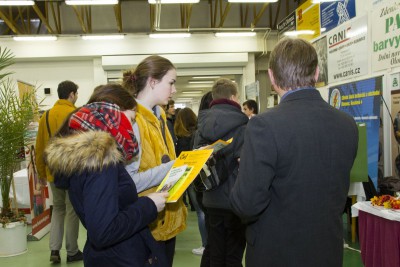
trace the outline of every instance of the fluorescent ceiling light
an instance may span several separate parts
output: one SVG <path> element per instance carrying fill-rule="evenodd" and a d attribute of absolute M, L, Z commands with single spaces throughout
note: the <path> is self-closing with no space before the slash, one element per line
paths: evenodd
<path fill-rule="evenodd" d="M 153 38 L 187 38 L 191 36 L 191 33 L 153 33 L 148 35 L 150 36 L 148 37 Z"/>
<path fill-rule="evenodd" d="M 221 77 L 222 76 L 194 76 L 191 78 L 196 79 L 217 79 Z"/>
<path fill-rule="evenodd" d="M 216 35 L 214 36 L 219 37 L 242 37 L 255 36 L 256 34 L 256 32 L 218 32 L 214 34 Z"/>
<path fill-rule="evenodd" d="M 341 0 L 313 0 L 312 3 L 315 4 L 326 2 L 338 2 Z"/>
<path fill-rule="evenodd" d="M 14 1 L 0 1 L 0 6 L 29 6 L 34 5 L 34 1 L 32 0 L 16 0 Z"/>
<path fill-rule="evenodd" d="M 178 98 L 174 101 L 178 101 L 179 103 L 179 101 L 184 102 L 192 101 L 194 99 L 192 98 Z"/>
<path fill-rule="evenodd" d="M 189 84 L 212 84 L 215 82 L 213 81 L 188 81 Z"/>
<path fill-rule="evenodd" d="M 84 40 L 115 40 L 124 39 L 124 35 L 83 35 L 82 38 Z"/>
<path fill-rule="evenodd" d="M 68 5 L 113 5 L 118 4 L 118 0 L 67 0 L 64 2 Z"/>
<path fill-rule="evenodd" d="M 273 3 L 279 1 L 277 0 L 228 0 L 228 2 L 235 3 Z"/>
<path fill-rule="evenodd" d="M 194 90 L 190 91 L 182 91 L 182 94 L 201 94 L 204 92 L 201 90 Z"/>
<path fill-rule="evenodd" d="M 298 31 L 288 31 L 283 34 L 286 36 L 290 36 L 307 35 L 313 35 L 315 32 L 311 30 L 300 30 Z"/>
<path fill-rule="evenodd" d="M 53 36 L 47 35 L 49 36 L 15 36 L 12 38 L 16 41 L 55 41 L 57 40 L 57 36 Z"/>
<path fill-rule="evenodd" d="M 148 3 L 151 4 L 158 4 L 156 3 L 165 4 L 182 4 L 193 3 L 197 3 L 201 0 L 148 0 Z"/>

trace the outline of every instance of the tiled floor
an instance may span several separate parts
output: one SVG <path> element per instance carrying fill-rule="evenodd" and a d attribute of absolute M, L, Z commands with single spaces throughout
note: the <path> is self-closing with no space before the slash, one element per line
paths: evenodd
<path fill-rule="evenodd" d="M 191 250 L 200 246 L 200 237 L 198 231 L 196 213 L 190 211 L 187 224 L 188 226 L 186 231 L 185 231 L 177 237 L 176 252 L 174 260 L 174 267 L 198 267 L 200 264 L 200 256 L 192 255 Z M 40 241 L 28 241 L 28 252 L 22 255 L 6 258 L 0 258 L 0 266 L 21 267 L 34 267 L 53 266 L 49 261 L 49 251 L 48 247 L 49 235 L 45 235 Z M 344 260 L 343 267 L 362 267 L 360 252 L 346 249 L 344 251 Z M 345 239 L 349 246 L 358 249 L 358 243 L 354 244 L 350 242 L 350 233 L 345 229 L 344 233 Z M 79 242 L 80 247 L 83 248 L 86 237 L 85 231 L 83 227 L 81 227 Z M 56 266 L 67 266 L 66 261 L 66 254 L 64 249 L 61 253 L 62 263 Z M 67 265 L 70 267 L 83 266 L 83 263 L 79 262 L 80 263 L 71 263 Z M 347 227 L 346 221 L 344 218 L 344 226 Z"/>

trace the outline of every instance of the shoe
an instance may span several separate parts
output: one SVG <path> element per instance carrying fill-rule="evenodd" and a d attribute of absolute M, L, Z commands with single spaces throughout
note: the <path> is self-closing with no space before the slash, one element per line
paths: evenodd
<path fill-rule="evenodd" d="M 50 257 L 50 261 L 53 263 L 59 263 L 61 262 L 61 258 L 59 252 L 59 250 L 52 250 L 51 253 Z"/>
<path fill-rule="evenodd" d="M 198 255 L 203 255 L 204 250 L 205 248 L 204 247 L 200 247 L 200 248 L 193 249 L 192 252 L 193 254 Z"/>
<path fill-rule="evenodd" d="M 82 261 L 83 259 L 83 254 L 79 249 L 78 251 L 75 255 L 71 256 L 67 256 L 67 263 L 78 261 Z"/>

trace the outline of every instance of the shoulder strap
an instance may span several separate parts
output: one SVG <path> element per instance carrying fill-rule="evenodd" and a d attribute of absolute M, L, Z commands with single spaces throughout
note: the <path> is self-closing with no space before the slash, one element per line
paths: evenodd
<path fill-rule="evenodd" d="M 49 136 L 49 139 L 52 135 L 51 134 L 51 130 L 50 129 L 48 117 L 49 117 L 49 111 L 50 111 L 49 109 L 46 113 L 46 124 Z"/>

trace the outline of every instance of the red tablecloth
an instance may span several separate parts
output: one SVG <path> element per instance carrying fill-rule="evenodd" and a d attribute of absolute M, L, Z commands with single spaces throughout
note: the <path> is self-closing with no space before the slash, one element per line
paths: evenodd
<path fill-rule="evenodd" d="M 361 210 L 359 210 L 359 236 L 362 260 L 365 266 L 366 267 L 400 267 L 400 222 L 386 219 Z"/>

